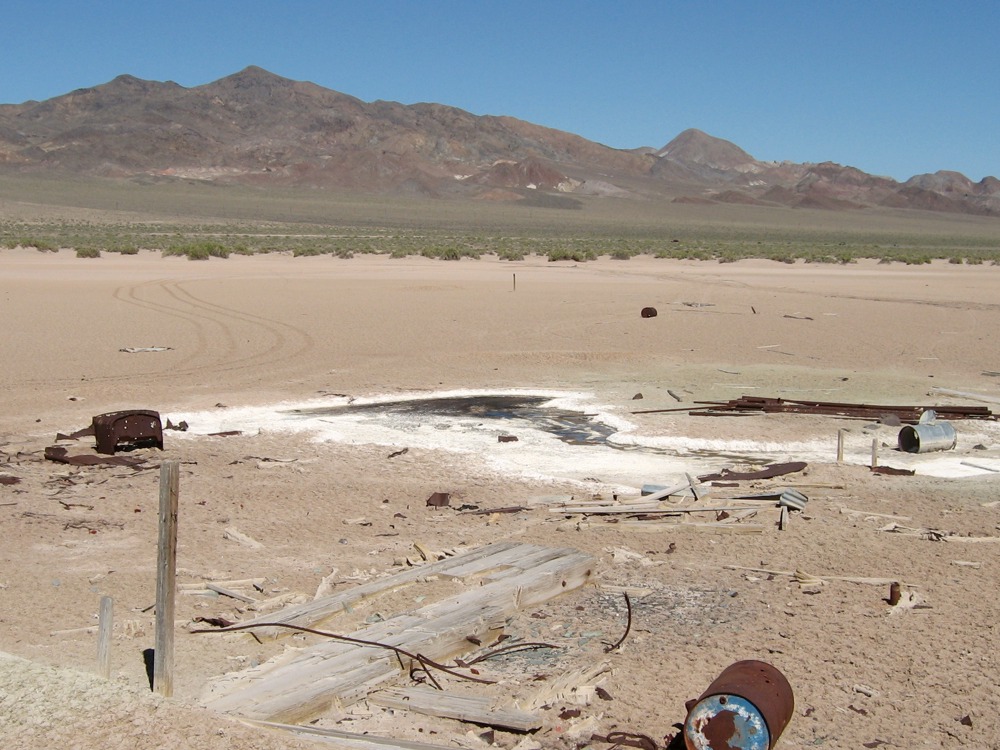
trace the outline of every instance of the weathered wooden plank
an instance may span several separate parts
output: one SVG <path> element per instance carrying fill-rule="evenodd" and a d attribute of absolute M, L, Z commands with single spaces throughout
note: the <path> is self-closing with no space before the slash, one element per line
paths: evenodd
<path fill-rule="evenodd" d="M 430 744 L 421 742 L 356 733 L 335 729 L 242 719 L 243 722 L 255 726 L 268 728 L 306 735 L 322 740 L 331 740 L 335 746 L 357 748 L 361 750 L 454 750 L 454 747 Z"/>
<path fill-rule="evenodd" d="M 352 638 L 391 645 L 439 662 L 470 651 L 475 647 L 467 635 L 485 641 L 503 628 L 507 618 L 520 607 L 529 607 L 580 586 L 592 577 L 594 558 L 584 553 L 564 548 L 558 556 L 524 570 L 509 571 L 493 581 L 416 610 L 398 615 L 351 634 Z M 337 702 L 345 706 L 362 698 L 378 686 L 400 674 L 400 661 L 392 650 L 328 640 L 283 658 L 280 664 L 267 663 L 245 673 L 242 680 L 229 685 L 221 684 L 219 689 L 234 688 L 226 694 L 208 700 L 212 709 L 262 720 L 298 722 L 308 720 Z"/>
<path fill-rule="evenodd" d="M 313 627 L 361 602 L 402 588 L 422 579 L 437 577 L 452 570 L 452 577 L 461 577 L 483 572 L 498 567 L 494 561 L 512 549 L 531 546 L 509 541 L 503 541 L 481 547 L 466 554 L 404 570 L 394 575 L 354 587 L 349 590 L 287 608 L 279 613 L 262 616 L 241 624 L 250 625 L 266 622 L 278 622 L 306 627 Z M 261 627 L 252 631 L 260 639 L 273 639 L 289 635 L 295 631 L 285 628 L 273 628 Z M 459 576 L 453 574 L 457 569 L 465 572 Z"/>
<path fill-rule="evenodd" d="M 532 683 L 530 687 L 526 687 L 515 697 L 517 704 L 529 710 L 535 710 L 552 703 L 563 701 L 574 702 L 577 693 L 582 687 L 598 684 L 600 676 L 611 672 L 610 662 L 602 661 L 567 671 L 541 683 Z"/>
<path fill-rule="evenodd" d="M 510 707 L 493 707 L 491 697 L 464 695 L 422 687 L 407 687 L 376 692 L 368 697 L 368 701 L 377 705 L 477 724 L 524 732 L 542 727 L 542 718 L 536 714 Z"/>

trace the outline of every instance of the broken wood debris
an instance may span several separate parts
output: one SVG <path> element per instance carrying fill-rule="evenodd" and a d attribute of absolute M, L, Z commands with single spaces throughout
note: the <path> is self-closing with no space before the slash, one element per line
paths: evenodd
<path fill-rule="evenodd" d="M 430 605 L 373 624 L 349 636 L 351 642 L 328 640 L 217 682 L 209 706 L 215 710 L 258 719 L 285 721 L 308 720 L 335 702 L 345 706 L 358 701 L 400 673 L 399 650 L 418 656 L 423 660 L 439 662 L 471 650 L 470 635 L 484 642 L 505 626 L 508 617 L 521 608 L 530 607 L 585 584 L 592 577 L 595 561 L 590 555 L 571 549 L 542 548 L 531 545 L 514 545 L 506 550 L 506 565 L 486 575 L 482 585 Z M 380 648 L 357 647 L 360 641 L 378 644 Z"/>
<path fill-rule="evenodd" d="M 750 572 L 773 576 L 785 576 L 793 578 L 801 585 L 814 585 L 821 584 L 831 581 L 835 581 L 882 586 L 900 582 L 900 578 L 859 577 L 826 575 L 818 576 L 810 574 L 800 570 L 789 571 L 731 565 L 724 565 L 723 568 L 729 570 Z"/>
<path fill-rule="evenodd" d="M 843 403 L 785 399 L 744 395 L 739 398 L 724 402 L 712 401 L 699 401 L 690 407 L 637 411 L 633 414 L 680 412 L 685 411 L 697 416 L 711 416 L 743 413 L 747 412 L 764 413 L 805 414 L 857 419 L 878 420 L 888 415 L 897 417 L 902 423 L 917 424 L 922 413 L 930 408 L 946 419 L 974 419 L 995 420 L 999 418 L 986 407 L 962 406 L 917 406 L 877 405 L 858 403 Z M 969 395 L 956 392 L 952 392 L 956 395 Z"/>
<path fill-rule="evenodd" d="M 345 591 L 288 608 L 276 615 L 268 617 L 268 621 L 310 627 L 318 625 L 362 602 L 387 594 L 422 580 L 447 579 L 464 581 L 491 576 L 506 570 L 543 563 L 558 553 L 542 547 L 507 541 L 490 544 L 459 555 L 405 570 L 390 576 L 365 583 Z M 278 628 L 256 627 L 253 634 L 260 639 L 278 638 L 290 634 Z M 257 625 L 265 619 L 258 618 L 242 624 Z"/>
<path fill-rule="evenodd" d="M 455 750 L 452 746 L 437 745 L 415 741 L 349 732 L 343 730 L 255 720 L 243 718 L 242 722 L 252 726 L 263 727 L 323 738 L 328 738 L 336 740 L 336 745 L 367 750 Z"/>
<path fill-rule="evenodd" d="M 909 527 L 893 522 L 879 529 L 878 532 L 896 533 L 908 536 L 914 536 L 926 540 L 965 543 L 987 543 L 1000 542 L 1000 536 L 964 536 L 957 533 L 934 529 Z"/>
<path fill-rule="evenodd" d="M 511 707 L 493 707 L 491 697 L 465 695 L 418 686 L 380 691 L 368 696 L 368 702 L 376 705 L 429 715 L 455 719 L 476 724 L 521 732 L 528 732 L 541 728 L 542 722 L 540 715 Z"/>

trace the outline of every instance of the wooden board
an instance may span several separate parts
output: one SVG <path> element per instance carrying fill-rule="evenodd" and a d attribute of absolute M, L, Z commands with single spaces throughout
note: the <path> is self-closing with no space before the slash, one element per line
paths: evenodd
<path fill-rule="evenodd" d="M 250 625 L 268 622 L 277 622 L 306 627 L 315 627 L 327 620 L 349 609 L 356 604 L 392 592 L 421 580 L 439 577 L 464 578 L 485 574 L 512 565 L 518 554 L 526 554 L 530 546 L 508 541 L 490 544 L 461 555 L 435 562 L 406 569 L 397 574 L 363 584 L 345 591 L 287 608 L 278 613 L 261 616 L 241 624 Z M 262 639 L 274 639 L 290 635 L 296 632 L 288 628 L 272 627 L 254 628 L 253 634 Z"/>
<path fill-rule="evenodd" d="M 377 692 L 368 697 L 368 702 L 390 708 L 412 711 L 423 714 L 455 719 L 482 725 L 523 732 L 539 729 L 542 725 L 542 718 L 536 714 L 509 707 L 493 708 L 491 697 L 464 695 L 418 686 Z"/>
<path fill-rule="evenodd" d="M 571 549 L 550 549 L 528 544 L 502 550 L 502 556 L 517 556 L 517 561 L 494 572 L 480 585 L 421 608 L 398 614 L 349 635 L 353 638 L 390 645 L 441 663 L 476 648 L 468 639 L 469 635 L 484 643 L 502 631 L 507 619 L 520 608 L 531 607 L 582 585 L 592 578 L 595 561 L 590 555 Z M 222 679 L 213 686 L 208 707 L 253 719 L 295 723 L 309 720 L 335 704 L 348 705 L 366 697 L 387 682 L 406 673 L 410 665 L 402 664 L 392 650 L 331 640 L 327 640 L 304 649 L 289 652 L 254 669 Z"/>

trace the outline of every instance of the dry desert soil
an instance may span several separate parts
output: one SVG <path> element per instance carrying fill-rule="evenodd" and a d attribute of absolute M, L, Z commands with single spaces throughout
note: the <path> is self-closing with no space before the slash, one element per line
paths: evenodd
<path fill-rule="evenodd" d="M 857 264 L 833 267 L 748 261 L 729 264 L 635 259 L 572 263 L 316 257 L 276 254 L 196 262 L 149 253 L 93 259 L 18 249 L 0 251 L 3 352 L 0 371 L 0 743 L 5 748 L 285 748 L 351 743 L 321 733 L 353 733 L 449 748 L 559 748 L 668 745 L 694 699 L 729 665 L 744 658 L 768 662 L 788 678 L 795 706 L 778 748 L 1000 748 L 997 579 L 1000 574 L 1000 427 L 993 421 L 956 419 L 954 450 L 907 455 L 896 449 L 898 423 L 789 413 L 707 417 L 669 410 L 748 395 L 867 404 L 987 406 L 1000 397 L 1000 266 Z M 508 653 L 477 664 L 479 683 L 439 672 L 443 689 L 534 712 L 541 728 L 524 733 L 387 707 L 375 693 L 427 677 L 402 669 L 355 700 L 328 700 L 300 722 L 320 733 L 306 736 L 240 721 L 252 708 L 220 713 L 213 702 L 249 671 L 303 653 L 328 639 L 299 631 L 275 641 L 240 633 L 192 633 L 218 620 L 241 623 L 289 604 L 333 595 L 496 542 L 576 550 L 593 557 L 585 584 L 514 611 L 502 622 L 508 643 L 545 642 L 549 647 Z M 281 414 L 295 407 L 432 397 L 441 393 L 563 396 L 610 427 L 609 445 L 574 445 L 517 420 L 506 429 L 434 414 L 384 427 L 377 407 L 343 428 L 316 418 L 310 431 Z M 805 469 L 777 479 L 701 484 L 706 497 L 672 496 L 665 506 L 733 506 L 735 496 L 795 487 L 809 498 L 781 530 L 774 502 L 724 516 L 714 511 L 651 518 L 570 513 L 571 504 L 629 502 L 645 484 L 670 485 L 726 468 L 742 470 L 801 459 Z M 179 490 L 172 696 L 152 692 L 145 656 L 154 645 L 160 474 L 163 461 L 178 462 Z M 93 438 L 56 439 L 90 424 L 92 416 L 125 409 L 151 409 L 189 431 L 164 431 L 164 447 L 117 453 L 139 464 L 76 466 L 45 459 L 47 446 L 96 457 Z M 344 635 L 479 587 L 477 578 L 428 578 L 349 605 L 317 627 Z M 97 675 L 98 613 L 104 596 L 114 602 L 109 679 Z M 912 477 L 871 472 L 873 440 L 882 465 L 914 470 Z M 428 507 L 433 492 L 450 493 L 450 507 Z M 888 604 L 891 581 L 903 587 L 899 605 Z M 839 430 L 846 436 L 844 461 L 836 462 Z M 240 595 L 237 599 L 205 587 L 211 582 Z M 980 402 L 934 388 L 981 395 Z"/>

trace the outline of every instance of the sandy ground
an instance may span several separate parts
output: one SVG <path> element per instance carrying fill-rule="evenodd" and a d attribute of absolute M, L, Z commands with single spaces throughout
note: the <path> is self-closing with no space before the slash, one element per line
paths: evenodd
<path fill-rule="evenodd" d="M 560 647 L 484 663 L 482 674 L 500 682 L 487 688 L 447 677 L 446 688 L 508 698 L 568 670 L 608 662 L 600 697 L 586 690 L 542 708 L 543 728 L 527 736 L 358 703 L 324 713 L 314 726 L 466 748 L 609 747 L 608 732 L 640 733 L 665 746 L 694 698 L 728 665 L 743 658 L 768 661 L 788 676 L 796 707 L 778 747 L 1000 747 L 996 584 L 1000 570 L 1000 519 L 996 474 L 961 463 L 1000 467 L 1000 430 L 996 423 L 957 421 L 958 448 L 947 453 L 956 477 L 928 471 L 944 454 L 903 455 L 894 449 L 898 427 L 813 416 L 692 417 L 683 412 L 632 414 L 749 394 L 839 402 L 984 405 L 932 391 L 935 386 L 1000 398 L 1000 267 L 857 265 L 836 267 L 745 262 L 730 265 L 640 260 L 587 263 L 301 258 L 277 255 L 196 262 L 150 254 L 83 260 L 68 254 L 0 251 L 0 303 L 4 325 L 0 392 L 0 607 L 0 718 L 0 741 L 5 748 L 293 748 L 314 741 L 247 726 L 203 708 L 216 679 L 316 641 L 311 635 L 260 644 L 246 635 L 190 633 L 199 618 L 250 619 L 247 602 L 201 593 L 178 595 L 173 698 L 151 694 L 142 652 L 153 647 L 159 464 L 165 458 L 181 462 L 177 582 L 258 580 L 240 591 L 254 599 L 311 599 L 320 587 L 336 592 L 405 568 L 416 542 L 433 551 L 461 550 L 504 539 L 584 550 L 597 558 L 593 583 L 511 618 L 508 634 Z M 810 455 L 807 470 L 783 480 L 712 488 L 711 503 L 741 492 L 795 485 L 811 498 L 782 531 L 771 508 L 744 522 L 763 525 L 762 533 L 724 533 L 687 523 L 651 532 L 552 511 L 557 499 L 609 498 L 630 482 L 592 474 L 585 458 L 559 477 L 505 471 L 489 456 L 518 442 L 461 451 L 461 432 L 446 446 L 426 444 L 418 431 L 395 442 L 335 441 L 246 420 L 283 404 L 466 390 L 581 393 L 647 443 L 669 441 L 669 471 L 637 474 L 623 491 L 683 479 L 678 456 L 697 474 L 706 466 L 753 464 L 754 445 L 768 445 L 766 460 L 798 460 L 795 446 L 829 444 L 828 456 Z M 142 467 L 75 467 L 44 460 L 43 450 L 99 413 L 134 408 L 154 409 L 175 421 L 190 419 L 190 433 L 165 433 L 165 450 L 137 450 Z M 341 633 L 452 590 L 429 582 L 373 602 L 324 625 Z M 111 681 L 96 677 L 97 612 L 103 595 L 115 600 Z M 867 466 L 873 438 L 881 442 L 880 463 L 915 469 L 915 477 L 874 475 Z M 889 586 L 835 578 L 896 579 L 917 607 L 889 607 Z M 239 411 L 241 435 L 209 437 L 209 414 L 221 424 Z M 604 652 L 626 627 L 622 588 L 631 592 L 634 622 L 620 650 Z M 458 507 L 529 506 L 519 513 L 463 515 Z M 715 455 L 679 449 L 677 439 L 720 442 Z M 452 508 L 428 509 L 424 500 L 434 491 L 451 492 Z M 847 429 L 847 461 L 835 463 L 837 430 Z M 93 440 L 60 443 L 74 453 L 94 454 Z M 945 535 L 888 532 L 888 524 Z M 824 583 L 782 574 L 796 571 L 829 579 Z M 126 347 L 166 347 L 165 351 L 125 353 Z"/>

